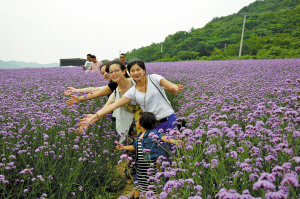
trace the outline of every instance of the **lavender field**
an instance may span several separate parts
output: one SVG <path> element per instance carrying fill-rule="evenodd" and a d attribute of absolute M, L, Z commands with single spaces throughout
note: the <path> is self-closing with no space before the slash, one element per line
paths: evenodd
<path fill-rule="evenodd" d="M 158 197 L 151 191 L 144 193 L 146 198 L 195 198 L 300 198 L 299 178 L 300 166 L 300 114 L 300 59 L 274 60 L 210 61 L 197 62 L 149 63 L 146 66 L 148 74 L 154 73 L 162 75 L 172 82 L 184 84 L 185 90 L 177 95 L 167 94 L 176 112 L 179 121 L 186 120 L 186 127 L 169 131 L 168 134 L 183 140 L 186 145 L 182 148 L 174 148 L 170 162 L 161 158 L 157 159 L 160 166 L 153 181 L 153 187 L 159 191 Z M 82 135 L 78 135 L 73 132 L 80 117 L 86 113 L 93 113 L 104 105 L 106 97 L 84 102 L 69 107 L 64 103 L 69 97 L 62 95 L 68 85 L 77 88 L 106 85 L 107 83 L 98 73 L 87 74 L 80 68 L 53 68 L 0 70 L 0 137 L 1 154 L 0 193 L 1 198 L 113 198 L 124 181 L 114 169 L 120 159 L 121 152 L 116 151 L 114 141 L 119 140 L 112 121 L 107 116 Z M 170 177 L 169 181 L 163 186 L 161 176 Z"/>

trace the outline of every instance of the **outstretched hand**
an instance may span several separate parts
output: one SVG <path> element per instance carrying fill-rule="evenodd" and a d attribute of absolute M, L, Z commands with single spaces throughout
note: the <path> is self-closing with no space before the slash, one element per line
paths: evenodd
<path fill-rule="evenodd" d="M 167 88 L 167 90 L 173 94 L 176 94 L 182 91 L 183 89 L 183 85 L 179 84 L 176 85 L 172 87 Z"/>
<path fill-rule="evenodd" d="M 71 99 L 67 100 L 66 103 L 69 107 L 70 106 L 74 104 L 74 103 L 78 103 L 79 101 L 77 98 L 77 96 L 71 95 Z"/>
<path fill-rule="evenodd" d="M 72 87 L 67 87 L 68 90 L 64 91 L 64 94 L 68 96 L 74 93 L 75 92 L 77 91 L 75 91 L 76 89 Z"/>
<path fill-rule="evenodd" d="M 124 145 L 119 143 L 116 147 L 117 150 L 124 150 Z"/>
<path fill-rule="evenodd" d="M 92 114 L 89 114 L 85 115 L 83 119 L 80 119 L 80 123 L 78 128 L 77 131 L 78 129 L 78 134 L 82 134 L 91 124 L 94 119 L 94 115 Z"/>
<path fill-rule="evenodd" d="M 173 140 L 172 144 L 176 144 L 178 146 L 183 147 L 184 146 L 184 142 L 180 140 Z"/>

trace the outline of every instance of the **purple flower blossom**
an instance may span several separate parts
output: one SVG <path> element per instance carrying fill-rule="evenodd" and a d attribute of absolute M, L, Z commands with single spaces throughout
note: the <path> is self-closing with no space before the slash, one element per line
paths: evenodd
<path fill-rule="evenodd" d="M 253 189 L 258 190 L 256 189 L 262 188 L 268 190 L 274 190 L 276 187 L 274 184 L 265 180 L 259 180 L 259 181 L 253 184 Z"/>

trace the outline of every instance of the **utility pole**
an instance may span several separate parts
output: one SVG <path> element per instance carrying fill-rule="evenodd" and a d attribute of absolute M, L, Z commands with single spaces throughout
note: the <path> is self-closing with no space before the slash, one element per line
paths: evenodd
<path fill-rule="evenodd" d="M 242 33 L 240 47 L 239 53 L 239 57 L 241 57 L 242 47 L 243 39 L 244 31 L 246 16 L 246 14 L 244 14 L 244 19 Z"/>

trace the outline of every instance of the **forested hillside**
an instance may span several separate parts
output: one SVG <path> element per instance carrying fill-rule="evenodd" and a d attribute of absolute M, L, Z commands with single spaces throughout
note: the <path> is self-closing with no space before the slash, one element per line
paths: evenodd
<path fill-rule="evenodd" d="M 300 58 L 300 0 L 258 0 L 241 9 L 238 13 L 223 17 L 216 17 L 202 28 L 198 29 L 191 28 L 191 31 L 179 31 L 174 34 L 167 36 L 163 42 L 163 50 L 161 53 L 161 43 L 153 43 L 149 46 L 136 49 L 126 53 L 127 59 L 140 58 L 147 62 L 160 61 L 199 60 L 213 60 L 236 59 L 245 59 L 249 58 L 258 59 L 283 58 Z M 242 53 L 242 57 L 238 58 L 241 39 L 242 28 L 244 19 L 244 14 L 246 14 L 246 19 Z"/>

